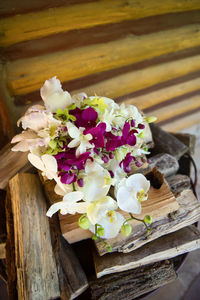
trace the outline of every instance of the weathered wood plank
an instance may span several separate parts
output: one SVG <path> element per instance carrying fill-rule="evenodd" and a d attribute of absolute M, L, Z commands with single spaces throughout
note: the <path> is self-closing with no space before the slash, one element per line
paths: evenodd
<path fill-rule="evenodd" d="M 156 116 L 158 116 L 158 122 L 162 122 L 171 119 L 172 117 L 175 118 L 182 114 L 189 112 L 191 110 L 193 110 L 200 109 L 200 92 L 199 90 L 199 95 L 196 95 L 192 97 L 187 97 L 185 94 L 185 99 L 175 102 L 174 101 L 168 102 L 162 107 L 160 108 L 153 108 L 148 110 L 147 116 L 152 114 Z"/>
<path fill-rule="evenodd" d="M 105 276 L 95 281 L 91 282 L 91 292 L 93 300 L 103 300 L 112 299 L 119 300 L 124 299 L 129 300 L 134 299 L 137 297 L 155 289 L 176 279 L 176 274 L 173 267 L 173 263 L 170 261 L 164 261 L 162 262 L 153 264 L 153 265 L 146 266 L 123 272 Z"/>
<path fill-rule="evenodd" d="M 11 151 L 11 148 L 14 146 L 10 144 L 7 144 L 0 152 L 0 189 L 5 189 L 8 182 L 10 178 L 12 178 L 16 173 L 20 171 L 20 169 L 24 167 L 28 162 L 27 153 L 21 152 L 15 152 Z"/>
<path fill-rule="evenodd" d="M 171 258 L 200 248 L 200 231 L 192 225 L 178 231 L 162 237 L 138 249 L 127 254 L 121 253 L 114 253 L 105 255 L 101 257 L 94 251 L 93 255 L 96 274 L 98 279 L 102 276 L 118 272 L 126 271 L 132 269 L 145 265 Z"/>
<path fill-rule="evenodd" d="M 163 180 L 163 178 L 159 178 L 161 175 L 158 171 L 157 174 L 152 176 L 159 185 L 159 188 L 154 188 L 152 185 L 149 191 L 149 196 L 148 200 L 142 203 L 142 214 L 136 216 L 142 219 L 145 215 L 150 214 L 155 219 L 160 216 L 164 216 L 169 213 L 177 210 L 179 206 L 176 200 L 173 196 L 171 192 L 166 184 Z M 60 224 L 62 233 L 65 238 L 69 243 L 73 243 L 87 238 L 91 237 L 91 232 L 82 229 L 78 227 L 78 218 L 80 217 L 79 213 L 74 215 L 59 215 L 60 219 Z M 122 212 L 126 218 L 130 217 L 128 213 Z M 138 222 L 133 221 L 132 225 L 133 224 L 137 226 Z M 54 197 L 53 195 L 49 194 L 49 198 Z M 121 234 L 118 235 L 122 238 Z M 143 226 L 142 227 L 144 230 Z"/>
<path fill-rule="evenodd" d="M 166 153 L 162 153 L 151 157 L 148 161 L 149 163 L 149 167 L 153 169 L 155 166 L 157 167 L 159 172 L 160 172 L 166 177 L 176 173 L 178 170 L 179 166 L 178 162 L 175 157 L 172 156 Z"/>
<path fill-rule="evenodd" d="M 183 76 L 196 71 L 200 70 L 200 55 L 195 56 L 165 63 L 163 63 L 138 70 L 125 73 L 89 86 L 85 86 L 84 88 L 74 90 L 73 93 L 86 92 L 89 96 L 94 94 L 108 96 L 106 97 L 114 98 L 126 95 L 152 86 L 156 84 L 160 83 Z M 137 101 L 137 97 L 131 97 L 127 96 L 128 99 L 122 100 L 127 104 L 134 104 L 140 108 L 140 109 L 144 109 L 158 103 L 154 101 L 152 105 L 151 96 L 150 94 L 150 100 L 144 99 L 147 101 L 140 101 L 141 99 Z M 191 84 L 197 90 L 199 81 Z M 182 89 L 182 84 L 179 88 Z M 159 94 L 158 97 L 162 98 Z M 189 86 L 188 90 L 189 92 L 190 88 Z M 191 86 L 191 91 L 193 88 Z"/>
<path fill-rule="evenodd" d="M 6 249 L 5 248 L 6 244 L 4 243 L 0 243 L 0 259 L 5 259 L 6 257 Z"/>
<path fill-rule="evenodd" d="M 108 0 L 106 1 L 101 1 L 65 7 L 52 8 L 44 11 L 19 15 L 4 19 L 2 19 L 0 23 L 1 32 L 1 37 L 0 46 L 2 47 L 8 46 L 23 41 L 39 38 L 56 33 L 68 31 L 76 29 L 87 28 L 100 25 L 119 22 L 124 20 L 137 19 L 155 15 L 162 15 L 171 12 L 175 13 L 176 12 L 195 10 L 200 9 L 199 0 L 193 0 L 189 2 L 186 0 L 169 0 L 165 3 L 158 5 L 155 0 L 145 0 L 137 2 L 129 0 L 129 1 L 123 4 L 120 0 Z M 98 11 L 98 18 L 95 16 Z"/>
<path fill-rule="evenodd" d="M 198 46 L 200 46 L 200 24 L 195 24 L 172 30 L 145 35 L 141 37 L 131 36 L 115 41 L 107 43 L 83 47 L 67 51 L 62 51 L 44 56 L 40 56 L 28 59 L 19 60 L 8 63 L 6 67 L 7 79 L 7 83 L 11 93 L 16 95 L 28 93 L 35 90 L 38 90 L 46 79 L 55 75 L 55 70 L 57 75 L 61 81 L 66 81 L 92 74 L 105 71 L 119 67 L 126 66 L 141 61 L 166 54 L 171 53 Z M 190 59 L 190 67 L 192 63 L 192 59 Z M 69 68 L 64 68 L 66 64 Z M 199 70 L 197 66 L 195 70 Z M 63 65 L 63 60 L 66 63 Z M 187 68 L 184 64 L 184 69 Z M 198 63 L 196 59 L 196 64 Z"/>
<path fill-rule="evenodd" d="M 157 125 L 153 123 L 149 125 L 150 126 L 154 140 L 155 147 L 154 148 L 152 152 L 154 154 L 162 152 L 167 153 L 177 158 L 178 159 L 184 154 L 188 151 L 188 147 L 174 136 L 167 132 Z"/>
<path fill-rule="evenodd" d="M 200 113 L 199 109 L 198 111 L 190 113 L 189 115 L 187 112 L 187 115 L 185 114 L 182 115 L 178 118 L 171 120 L 167 120 L 169 121 L 164 124 L 160 124 L 160 125 L 164 131 L 165 130 L 172 132 L 176 132 L 192 126 L 199 123 L 200 117 Z"/>
<path fill-rule="evenodd" d="M 173 133 L 174 136 L 186 145 L 188 146 L 190 154 L 194 154 L 196 141 L 196 136 L 194 134 L 182 133 Z"/>
<path fill-rule="evenodd" d="M 153 222 L 151 225 L 151 231 L 149 235 L 145 238 L 145 233 L 146 231 L 143 225 L 141 224 L 134 225 L 134 229 L 128 238 L 122 238 L 120 235 L 113 239 L 109 240 L 114 252 L 115 251 L 127 253 L 132 251 L 160 237 L 169 233 L 174 232 L 178 230 L 194 223 L 199 220 L 200 210 L 200 205 L 198 201 L 191 190 L 184 190 L 177 198 L 180 208 L 176 212 L 166 215 L 162 217 L 154 218 L 153 216 Z M 96 246 L 99 254 L 102 255 L 106 254 L 106 250 L 102 246 L 101 242 L 96 242 Z"/>
<path fill-rule="evenodd" d="M 11 196 L 12 208 L 14 223 L 15 247 L 15 262 L 17 270 L 17 286 L 19 299 L 52 299 L 60 296 L 59 286 L 55 260 L 52 249 L 48 218 L 46 216 L 47 207 L 37 175 L 31 174 L 18 174 L 9 181 L 9 185 Z"/>
<path fill-rule="evenodd" d="M 190 189 L 191 186 L 190 177 L 189 177 L 185 175 L 179 174 L 175 174 L 177 175 L 172 175 L 166 178 L 167 182 L 168 183 L 171 190 L 174 195 L 176 196 L 181 192 L 186 189 Z"/>

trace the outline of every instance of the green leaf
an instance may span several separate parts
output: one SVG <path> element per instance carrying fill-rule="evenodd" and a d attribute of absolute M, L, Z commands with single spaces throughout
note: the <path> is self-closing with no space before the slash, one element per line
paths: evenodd
<path fill-rule="evenodd" d="M 57 142 L 55 140 L 51 140 L 49 143 L 50 149 L 51 147 L 54 151 L 55 150 L 57 146 Z"/>

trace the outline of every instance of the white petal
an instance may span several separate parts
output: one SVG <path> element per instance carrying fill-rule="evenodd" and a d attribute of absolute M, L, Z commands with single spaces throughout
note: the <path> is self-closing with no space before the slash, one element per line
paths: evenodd
<path fill-rule="evenodd" d="M 137 200 L 136 193 L 134 193 L 131 191 L 126 187 L 123 186 L 119 188 L 117 192 L 117 202 L 120 209 L 131 213 L 140 214 L 141 212 L 141 205 L 139 201 Z"/>
<path fill-rule="evenodd" d="M 148 191 L 150 187 L 150 183 L 146 178 L 144 175 L 137 173 L 138 174 L 134 174 L 129 177 L 126 181 L 126 185 L 132 189 L 132 190 L 139 191 L 143 189 L 146 193 Z"/>
<path fill-rule="evenodd" d="M 29 143 L 28 145 L 27 141 L 22 141 L 20 142 L 14 146 L 11 150 L 15 152 L 16 151 L 26 152 L 30 150 Z"/>
<path fill-rule="evenodd" d="M 45 167 L 48 171 L 54 173 L 54 175 L 57 171 L 57 162 L 55 158 L 55 157 L 52 156 L 52 155 L 44 154 L 46 155 L 42 155 L 41 158 L 43 162 Z"/>
<path fill-rule="evenodd" d="M 76 203 L 69 205 L 68 204 L 67 213 L 72 214 L 79 213 L 81 214 L 86 213 L 89 203 L 83 202 L 79 203 Z"/>
<path fill-rule="evenodd" d="M 48 80 L 46 80 L 43 86 L 40 90 L 41 98 L 42 96 L 43 101 L 45 101 L 47 97 L 51 95 L 56 92 L 60 92 L 64 91 L 62 89 L 62 87 L 60 82 L 56 77 L 55 75 L 54 77 Z"/>
<path fill-rule="evenodd" d="M 73 190 L 73 189 L 72 185 L 67 184 L 63 184 L 59 181 L 54 178 L 55 179 L 57 183 L 54 189 L 55 193 L 59 195 L 64 196 L 68 193 L 72 192 Z"/>
<path fill-rule="evenodd" d="M 13 137 L 13 140 L 12 138 L 11 143 L 15 143 L 19 142 L 23 140 L 29 139 L 33 139 L 37 138 L 37 134 L 34 132 L 30 130 L 26 130 L 28 131 L 23 131 L 23 132 Z"/>
<path fill-rule="evenodd" d="M 52 205 L 49 209 L 46 214 L 48 217 L 53 217 L 51 216 L 59 210 L 63 208 L 63 202 L 61 201 L 59 202 L 58 202 Z"/>
<path fill-rule="evenodd" d="M 70 136 L 70 137 L 75 138 L 79 138 L 80 136 L 80 132 L 78 128 L 71 123 L 69 122 L 67 122 L 67 126 L 68 132 Z"/>
<path fill-rule="evenodd" d="M 80 140 L 79 139 L 75 139 L 73 140 L 67 145 L 69 148 L 73 148 L 78 146 L 80 144 Z"/>
<path fill-rule="evenodd" d="M 83 193 L 79 191 L 75 191 L 70 193 L 69 193 L 64 196 L 63 199 L 64 202 L 69 202 L 74 203 L 82 199 L 83 197 Z"/>
<path fill-rule="evenodd" d="M 33 166 L 42 171 L 46 170 L 45 169 L 44 164 L 41 159 L 41 158 L 36 155 L 35 155 L 31 153 L 28 154 L 28 159 Z"/>
<path fill-rule="evenodd" d="M 72 104 L 72 100 L 70 94 L 66 91 L 64 92 L 60 92 L 62 93 L 56 92 L 48 96 L 45 101 L 45 106 L 47 110 L 53 113 L 57 111 L 58 109 L 62 109 L 62 110 L 66 108 L 67 107 Z"/>
<path fill-rule="evenodd" d="M 96 201 L 106 196 L 109 190 L 110 186 L 105 186 L 104 183 L 104 177 L 102 176 L 88 176 L 84 182 L 83 190 L 84 196 L 84 200 L 87 201 Z"/>

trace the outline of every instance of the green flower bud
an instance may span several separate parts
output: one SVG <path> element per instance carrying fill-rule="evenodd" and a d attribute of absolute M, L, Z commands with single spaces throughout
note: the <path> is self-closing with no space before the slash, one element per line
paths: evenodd
<path fill-rule="evenodd" d="M 146 117 L 145 120 L 147 123 L 152 123 L 156 121 L 157 119 L 157 117 L 153 116 L 149 117 Z"/>
<path fill-rule="evenodd" d="M 100 225 L 99 225 L 96 231 L 97 235 L 99 236 L 103 236 L 104 234 L 104 228 Z"/>
<path fill-rule="evenodd" d="M 97 236 L 95 235 L 93 235 L 92 238 L 92 240 L 97 240 Z"/>
<path fill-rule="evenodd" d="M 132 226 L 129 224 L 125 224 L 121 226 L 121 233 L 126 237 L 128 237 L 132 231 Z"/>
<path fill-rule="evenodd" d="M 90 224 L 89 220 L 86 215 L 83 215 L 79 218 L 78 223 L 79 227 L 85 230 L 89 229 Z"/>
<path fill-rule="evenodd" d="M 107 247 L 107 251 L 110 252 L 112 252 L 112 248 L 109 244 Z"/>
<path fill-rule="evenodd" d="M 146 215 L 144 218 L 144 222 L 148 224 L 151 224 L 153 220 L 151 216 L 150 215 Z"/>

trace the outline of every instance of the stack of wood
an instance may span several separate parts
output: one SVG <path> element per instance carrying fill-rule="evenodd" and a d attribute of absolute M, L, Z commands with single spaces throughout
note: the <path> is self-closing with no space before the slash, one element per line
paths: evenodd
<path fill-rule="evenodd" d="M 49 205 L 60 200 L 60 196 L 55 195 L 53 182 L 41 180 L 36 171 L 28 164 L 27 155 L 10 151 L 10 145 L 6 146 L 0 153 L 0 189 L 7 189 L 6 208 L 7 239 L 6 244 L 0 244 L 0 254 L 3 259 L 6 255 L 9 299 L 73 299 L 77 297 L 81 299 L 134 299 L 151 291 L 160 286 L 172 281 L 177 277 L 176 270 L 183 258 L 184 253 L 200 248 L 200 232 L 194 224 L 198 221 L 200 214 L 200 205 L 191 188 L 191 181 L 189 177 L 190 161 L 186 156 L 194 151 L 194 137 L 186 134 L 173 135 L 164 131 L 154 124 L 151 128 L 153 135 L 155 146 L 149 159 L 149 164 L 140 169 L 151 182 L 151 188 L 149 192 L 149 199 L 144 203 L 142 213 L 139 217 L 149 214 L 153 217 L 150 234 L 146 236 L 144 224 L 134 221 L 130 224 L 134 227 L 131 235 L 125 238 L 120 233 L 116 238 L 109 240 L 114 253 L 107 253 L 100 242 L 90 240 L 91 233 L 78 227 L 77 222 L 79 215 L 54 216 L 50 219 L 46 217 L 46 212 Z"/>

